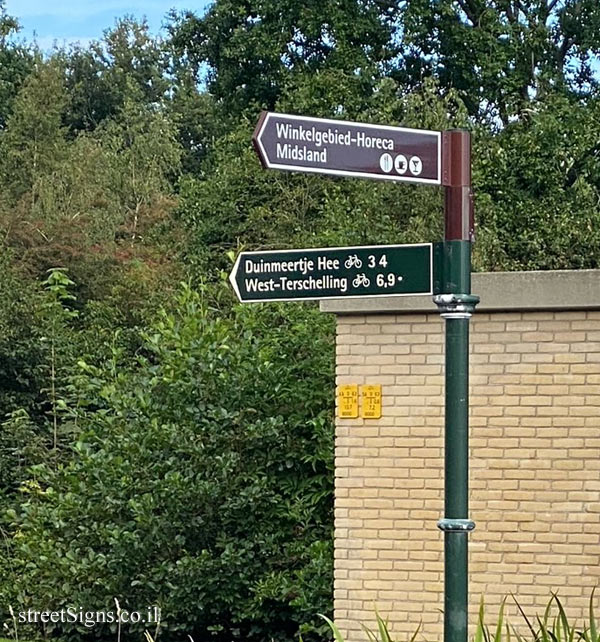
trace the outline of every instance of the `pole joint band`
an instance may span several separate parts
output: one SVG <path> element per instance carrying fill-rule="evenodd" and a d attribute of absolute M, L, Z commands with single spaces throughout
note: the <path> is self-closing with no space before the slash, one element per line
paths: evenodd
<path fill-rule="evenodd" d="M 475 310 L 475 307 L 480 300 L 478 296 L 470 294 L 438 294 L 433 297 L 434 302 L 438 307 L 442 318 L 470 318 Z"/>
<path fill-rule="evenodd" d="M 468 532 L 474 530 L 475 526 L 475 522 L 469 519 L 458 519 L 442 518 L 437 523 L 437 527 L 441 530 L 445 532 Z"/>

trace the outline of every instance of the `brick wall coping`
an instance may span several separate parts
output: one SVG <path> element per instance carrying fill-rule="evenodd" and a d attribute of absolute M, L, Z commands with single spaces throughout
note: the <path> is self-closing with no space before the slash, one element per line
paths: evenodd
<path fill-rule="evenodd" d="M 524 310 L 561 310 L 600 309 L 600 270 L 562 270 L 556 271 L 503 272 L 473 273 L 472 292 L 482 298 L 476 310 L 494 312 Z M 435 312 L 436 308 L 430 296 L 405 296 L 403 297 L 378 297 L 347 299 L 333 299 L 321 301 L 321 311 L 339 314 L 362 314 Z"/>

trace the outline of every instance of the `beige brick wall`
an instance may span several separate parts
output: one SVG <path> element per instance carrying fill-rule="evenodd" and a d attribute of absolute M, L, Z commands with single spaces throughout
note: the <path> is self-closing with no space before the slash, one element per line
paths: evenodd
<path fill-rule="evenodd" d="M 470 623 L 473 632 L 479 598 L 483 594 L 492 620 L 502 598 L 512 591 L 530 616 L 541 611 L 555 589 L 563 597 L 571 616 L 584 619 L 592 587 L 600 582 L 600 311 L 476 313 L 471 321 L 470 516 L 478 525 L 470 537 Z M 392 631 L 404 638 L 403 632 L 413 632 L 421 621 L 424 637 L 434 641 L 442 629 L 443 587 L 443 537 L 435 523 L 443 514 L 443 323 L 437 314 L 339 315 L 337 330 L 337 383 L 382 383 L 384 413 L 380 420 L 337 419 L 336 440 L 335 559 L 335 619 L 349 642 L 367 639 L 360 624 L 374 624 L 374 608 L 390 619 Z M 513 607 L 508 609 L 511 620 L 518 621 Z"/>

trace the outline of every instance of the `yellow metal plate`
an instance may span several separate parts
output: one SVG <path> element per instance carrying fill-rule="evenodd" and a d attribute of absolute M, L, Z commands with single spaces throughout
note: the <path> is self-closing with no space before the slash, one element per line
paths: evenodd
<path fill-rule="evenodd" d="M 341 418 L 357 418 L 359 413 L 358 410 L 358 384 L 346 384 L 338 387 L 338 416 Z"/>
<path fill-rule="evenodd" d="M 370 385 L 364 385 L 360 387 L 361 399 L 361 417 L 365 419 L 379 419 L 382 415 L 382 389 L 381 384 L 374 384 Z"/>

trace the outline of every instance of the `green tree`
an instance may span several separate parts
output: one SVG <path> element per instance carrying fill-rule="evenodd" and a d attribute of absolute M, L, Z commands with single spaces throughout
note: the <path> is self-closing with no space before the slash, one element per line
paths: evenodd
<path fill-rule="evenodd" d="M 6 130 L 0 139 L 2 154 L 0 161 L 2 183 L 9 196 L 11 205 L 16 204 L 26 193 L 33 208 L 38 196 L 38 186 L 41 179 L 51 173 L 64 157 L 66 146 L 65 130 L 62 119 L 68 100 L 64 84 L 62 66 L 54 60 L 47 62 L 38 60 L 35 70 L 28 78 L 15 100 L 13 112 L 8 120 Z"/>
<path fill-rule="evenodd" d="M 100 144 L 88 137 L 70 138 L 63 120 L 69 101 L 64 82 L 64 68 L 59 56 L 40 63 L 17 97 L 15 113 L 9 119 L 7 128 L 0 138 L 1 157 L 0 162 L 2 193 L 0 200 L 0 228 L 3 232 L 4 245 L 13 248 L 21 266 L 39 277 L 56 264 L 70 267 L 86 258 L 93 263 L 99 252 L 90 252 L 91 247 L 113 243 L 120 213 L 120 203 L 111 189 L 106 155 Z"/>
<path fill-rule="evenodd" d="M 312 0 L 308 2 L 261 0 L 217 0 L 201 18 L 188 11 L 175 19 L 171 26 L 172 44 L 177 55 L 182 56 L 200 73 L 208 65 L 208 88 L 227 112 L 239 113 L 249 107 L 273 108 L 293 74 L 318 74 L 325 70 L 334 70 L 341 74 L 356 75 L 356 89 L 361 88 L 365 96 L 370 93 L 373 83 L 393 56 L 395 49 L 392 43 L 393 25 L 396 13 L 393 3 L 382 3 L 365 0 L 353 0 L 341 3 L 330 0 Z"/>
<path fill-rule="evenodd" d="M 233 126 L 231 116 L 219 111 L 214 99 L 210 94 L 205 91 L 200 90 L 195 80 L 191 74 L 182 74 L 174 82 L 172 96 L 165 106 L 169 117 L 178 127 L 178 138 L 182 147 L 182 173 L 186 174 L 197 175 L 201 174 L 203 162 L 209 154 L 217 138 L 229 131 Z"/>
<path fill-rule="evenodd" d="M 17 98 L 18 108 L 0 139 L 3 157 L 0 161 L 1 179 L 4 188 L 0 208 L 0 226 L 3 231 L 4 243 L 18 251 L 20 263 L 35 275 L 41 275 L 52 266 L 62 265 L 70 269 L 80 288 L 94 289 L 93 283 L 100 284 L 119 262 L 136 258 L 129 248 L 124 254 L 119 248 L 125 238 L 129 243 L 165 219 L 172 205 L 173 185 L 179 173 L 182 149 L 177 139 L 177 129 L 162 107 L 144 104 L 144 97 L 131 82 L 123 103 L 112 119 L 106 121 L 92 134 L 81 132 L 73 137 L 63 123 L 69 109 L 69 93 L 63 81 L 67 70 L 61 53 L 39 66 Z M 153 242 L 145 245 L 150 252 Z"/>
<path fill-rule="evenodd" d="M 491 122 L 498 119 L 505 127 L 514 116 L 523 116 L 537 102 L 544 101 L 547 94 L 559 91 L 578 96 L 586 96 L 597 92 L 599 79 L 593 60 L 600 52 L 600 6 L 596 0 L 525 0 L 521 2 L 488 0 L 440 0 L 418 0 L 404 3 L 400 22 L 403 41 L 402 54 L 397 74 L 401 81 L 413 86 L 429 75 L 436 76 L 444 88 L 452 87 L 459 90 L 471 114 Z"/>
<path fill-rule="evenodd" d="M 31 71 L 35 56 L 31 49 L 24 44 L 15 41 L 15 37 L 20 28 L 17 20 L 6 13 L 5 0 L 0 0 L 0 130 L 4 129 L 7 121 L 13 109 L 13 102 L 25 79 Z"/>
<path fill-rule="evenodd" d="M 151 106 L 127 97 L 122 108 L 116 118 L 107 123 L 98 133 L 98 137 L 107 153 L 109 165 L 111 169 L 110 186 L 118 195 L 126 215 L 124 224 L 133 242 L 140 234 L 145 224 L 144 216 L 150 217 L 164 211 L 164 202 L 169 195 L 180 172 L 182 150 L 177 137 L 177 129 L 167 115 Z"/>
<path fill-rule="evenodd" d="M 70 99 L 69 108 L 65 115 L 65 121 L 73 132 L 92 131 L 101 123 L 117 117 L 126 100 L 134 98 L 145 105 L 161 104 L 170 86 L 167 76 L 168 60 L 166 49 L 160 40 L 151 36 L 146 20 L 139 22 L 128 16 L 116 21 L 115 26 L 105 31 L 101 40 L 92 42 L 88 47 L 77 46 L 57 54 L 62 60 L 66 70 L 66 85 Z"/>
<path fill-rule="evenodd" d="M 58 447 L 58 428 L 61 411 L 66 410 L 65 401 L 60 396 L 60 369 L 65 369 L 65 364 L 61 362 L 59 352 L 60 345 L 65 346 L 67 342 L 60 340 L 60 334 L 64 329 L 67 323 L 78 316 L 78 311 L 68 307 L 75 299 L 74 295 L 70 294 L 69 287 L 75 284 L 67 275 L 63 269 L 56 268 L 49 270 L 49 274 L 44 283 L 47 293 L 46 300 L 43 305 L 44 314 L 47 320 L 48 336 L 44 338 L 49 345 L 49 385 L 47 389 L 50 405 L 49 413 L 52 426 L 52 450 L 56 451 Z"/>
<path fill-rule="evenodd" d="M 19 24 L 16 18 L 9 16 L 6 12 L 6 1 L 2 0 L 0 3 L 0 37 L 2 40 L 2 44 L 5 44 L 8 37 L 17 32 L 19 28 Z"/>
<path fill-rule="evenodd" d="M 20 483 L 27 479 L 31 465 L 46 461 L 58 462 L 61 456 L 59 449 L 59 432 L 64 437 L 68 432 L 69 423 L 63 419 L 67 416 L 67 380 L 74 363 L 72 358 L 81 342 L 74 338 L 71 322 L 78 312 L 70 307 L 75 298 L 68 292 L 73 283 L 61 269 L 52 269 L 39 289 L 5 265 L 5 280 L 2 284 L 7 316 L 0 323 L 2 341 L 0 348 L 0 512 L 13 503 Z M 14 286 L 20 281 L 18 292 Z"/>
<path fill-rule="evenodd" d="M 584 104 L 560 95 L 551 97 L 526 119 L 512 123 L 494 137 L 481 131 L 476 134 L 474 151 L 476 208 L 478 225 L 477 264 L 480 269 L 507 270 L 597 268 L 600 264 L 600 175 L 597 170 L 600 157 L 600 99 L 593 99 Z"/>
<path fill-rule="evenodd" d="M 0 423 L 4 420 L 9 413 L 19 409 L 24 409 L 29 413 L 34 414 L 38 402 L 42 379 L 39 367 L 42 357 L 41 329 L 37 312 L 41 304 L 41 296 L 37 286 L 14 268 L 9 252 L 4 251 L 0 259 L 0 294 L 3 304 L 0 308 Z"/>

